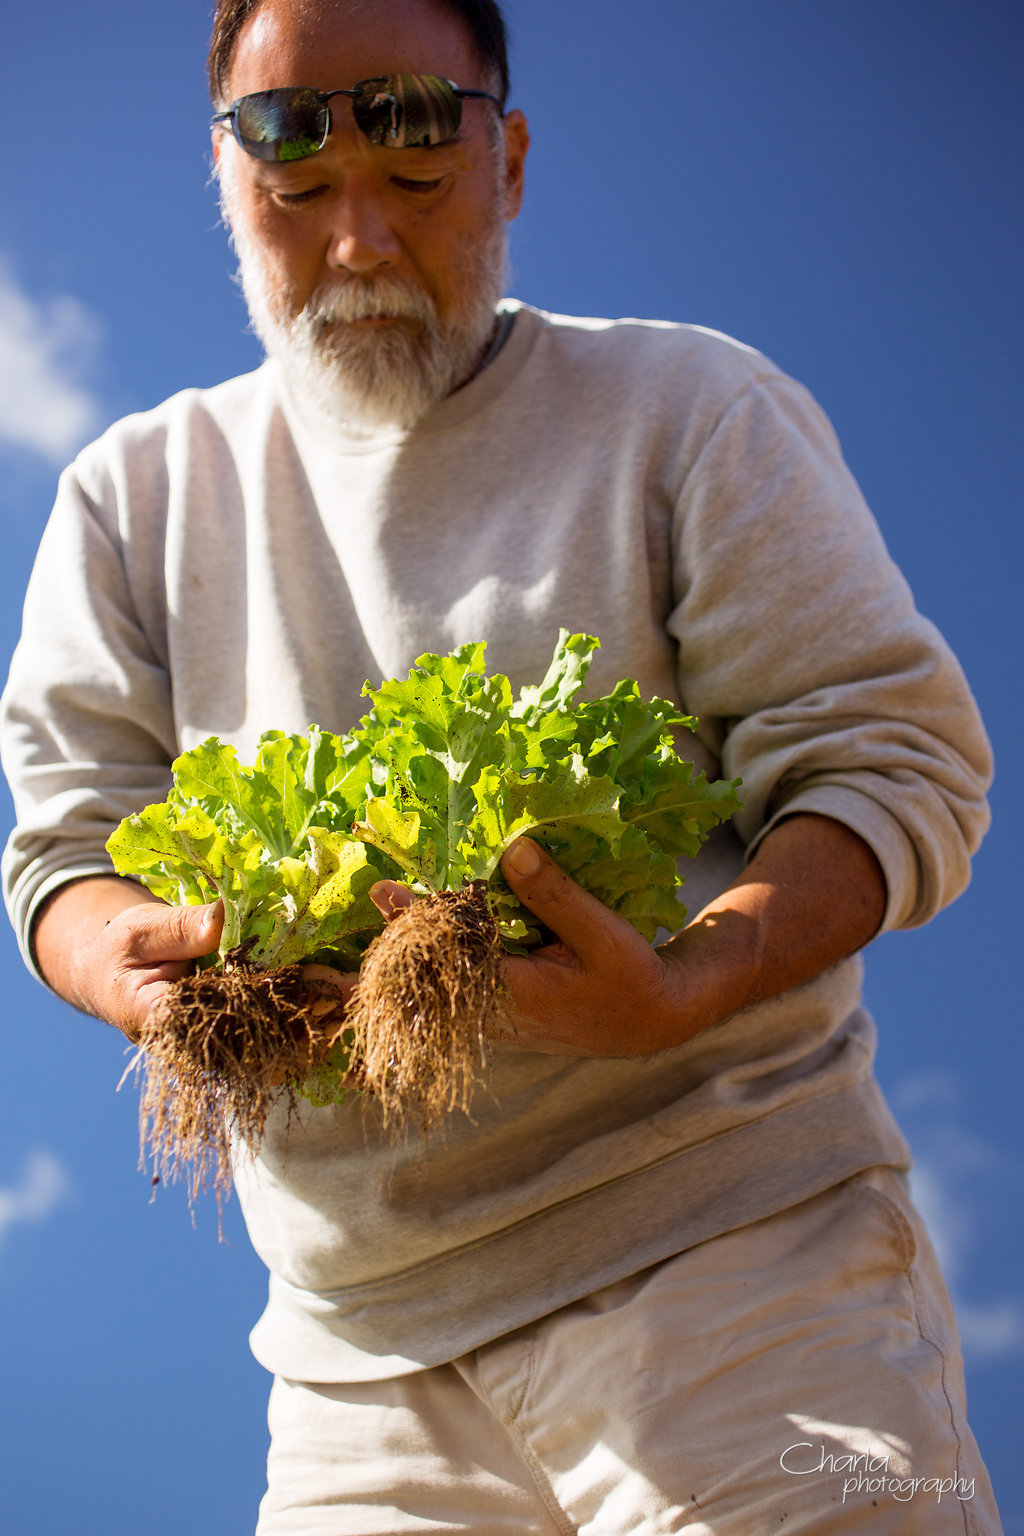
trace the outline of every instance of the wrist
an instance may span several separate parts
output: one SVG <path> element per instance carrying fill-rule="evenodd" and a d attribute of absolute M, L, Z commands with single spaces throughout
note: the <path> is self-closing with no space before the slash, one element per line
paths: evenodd
<path fill-rule="evenodd" d="M 72 1006 L 95 1017 L 107 1019 L 98 995 L 97 982 L 104 979 L 104 968 L 97 959 L 96 944 L 110 922 L 127 909 L 157 902 L 157 898 L 134 882 L 113 876 L 94 876 L 72 881 L 56 890 L 41 907 L 33 926 L 33 950 L 41 976 L 49 987 Z"/>
<path fill-rule="evenodd" d="M 677 999 L 675 1010 L 677 1019 L 687 1020 L 686 1039 L 724 1020 L 762 998 L 760 947 L 760 932 L 754 919 L 733 911 L 705 912 L 658 948 L 672 978 Z"/>
<path fill-rule="evenodd" d="M 678 968 L 700 1002 L 700 1029 L 809 981 L 870 942 L 878 927 L 885 909 L 886 885 L 877 859 L 861 838 L 843 825 L 823 816 L 804 814 L 787 819 L 773 829 L 742 874 L 663 947 L 666 959 Z"/>

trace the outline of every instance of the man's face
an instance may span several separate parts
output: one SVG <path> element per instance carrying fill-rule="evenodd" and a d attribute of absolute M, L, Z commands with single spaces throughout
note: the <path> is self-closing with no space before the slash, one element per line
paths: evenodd
<path fill-rule="evenodd" d="M 292 381 L 338 415 L 358 422 L 408 425 L 475 372 L 494 329 L 494 305 L 504 292 L 505 222 L 518 211 L 528 136 L 521 114 L 509 113 L 497 148 L 493 106 L 467 99 L 458 136 L 451 143 L 419 149 L 376 147 L 355 127 L 349 100 L 337 96 L 331 101 L 332 129 L 324 149 L 306 159 L 280 163 L 252 160 L 222 128 L 214 130 L 214 147 L 252 319 L 268 351 L 279 356 Z M 441 75 L 466 88 L 491 89 L 459 20 L 429 0 L 392 0 L 370 7 L 355 0 L 329 0 L 300 7 L 295 0 L 266 0 L 240 34 L 230 69 L 230 99 L 275 87 L 307 85 L 326 92 L 377 75 L 401 72 Z"/>

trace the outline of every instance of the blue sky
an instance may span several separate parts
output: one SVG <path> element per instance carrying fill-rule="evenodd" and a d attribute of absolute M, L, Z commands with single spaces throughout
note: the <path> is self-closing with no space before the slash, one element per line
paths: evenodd
<path fill-rule="evenodd" d="M 526 205 L 513 239 L 514 293 L 552 310 L 698 321 L 758 346 L 818 394 L 923 610 L 941 626 L 962 658 L 996 743 L 995 822 L 967 896 L 923 932 L 886 937 L 869 954 L 868 995 L 880 1029 L 879 1074 L 918 1155 L 916 1186 L 953 1285 L 963 1325 L 973 1423 L 993 1472 L 1009 1536 L 1024 1536 L 1019 1460 L 1024 1338 L 1020 1003 L 1011 912 L 1021 858 L 1019 725 L 1022 251 L 1021 187 L 1024 12 L 1012 0 L 664 0 L 512 0 L 514 94 L 534 128 Z M 136 1168 L 135 1100 L 117 1037 L 48 997 L 23 971 L 6 933 L 5 1070 L 0 1086 L 0 1355 L 6 1366 L 0 1432 L 9 1468 L 0 1485 L 0 1522 L 16 1536 L 219 1536 L 252 1528 L 265 1454 L 265 1376 L 247 1355 L 246 1333 L 262 1307 L 266 1281 L 231 1205 L 220 1244 L 211 1203 L 190 1218 L 181 1190 L 151 1192 Z M 116 0 L 99 7 L 59 1 L 17 9 L 6 24 L 0 72 L 9 119 L 0 214 L 0 639 L 5 657 L 16 639 L 22 590 L 62 463 L 110 420 L 188 385 L 211 383 L 257 363 L 209 183 L 204 58 L 209 21 L 206 0 L 154 7 Z"/>

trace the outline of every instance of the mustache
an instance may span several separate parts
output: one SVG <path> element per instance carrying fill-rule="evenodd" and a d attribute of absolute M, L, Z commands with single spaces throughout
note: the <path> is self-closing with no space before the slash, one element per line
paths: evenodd
<path fill-rule="evenodd" d="M 396 277 L 377 276 L 369 278 L 351 278 L 316 291 L 303 309 L 303 320 L 315 327 L 379 317 L 407 318 L 431 325 L 436 324 L 436 310 L 428 294 L 415 284 Z"/>

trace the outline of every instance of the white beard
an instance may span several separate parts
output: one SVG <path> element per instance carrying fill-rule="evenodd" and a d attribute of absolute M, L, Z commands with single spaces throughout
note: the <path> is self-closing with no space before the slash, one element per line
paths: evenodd
<path fill-rule="evenodd" d="M 367 431 L 393 425 L 407 430 L 477 372 L 494 332 L 496 306 L 505 293 L 507 241 L 504 221 L 496 213 L 484 237 L 454 256 L 459 265 L 456 308 L 443 323 L 429 294 L 411 279 L 386 271 L 366 276 L 343 276 L 317 290 L 298 311 L 288 292 L 273 291 L 261 253 L 236 220 L 230 225 L 239 262 L 238 273 L 253 327 L 268 355 L 279 361 L 295 399 L 308 404 L 329 421 Z M 381 315 L 394 317 L 393 322 L 364 327 L 351 322 Z M 226 213 L 230 207 L 230 188 L 222 187 Z"/>

